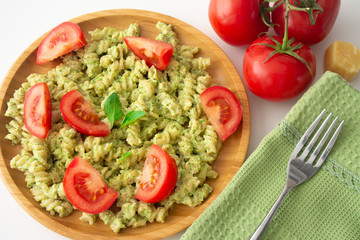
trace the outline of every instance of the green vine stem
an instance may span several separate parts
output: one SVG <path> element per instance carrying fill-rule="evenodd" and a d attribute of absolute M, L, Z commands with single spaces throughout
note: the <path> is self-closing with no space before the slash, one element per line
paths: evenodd
<path fill-rule="evenodd" d="M 300 11 L 307 12 L 308 14 L 311 25 L 315 25 L 318 14 L 319 14 L 323 13 L 323 9 L 320 5 L 316 3 L 316 0 L 296 0 L 294 1 L 295 5 L 289 4 L 290 10 Z M 287 0 L 286 0 L 287 2 L 289 1 Z"/>
<path fill-rule="evenodd" d="M 290 5 L 289 0 L 285 0 L 285 25 L 283 41 L 282 43 L 281 50 L 285 51 L 287 46 L 288 40 L 288 24 L 290 8 L 289 5 Z"/>
<path fill-rule="evenodd" d="M 275 26 L 274 25 L 271 21 L 268 15 L 271 11 L 272 12 L 282 4 L 286 1 L 287 8 L 288 6 L 290 10 L 295 11 L 300 11 L 308 13 L 309 18 L 311 25 L 314 25 L 319 14 L 323 13 L 323 9 L 320 5 L 316 3 L 316 0 L 294 0 L 294 5 L 289 3 L 289 0 L 264 0 L 261 5 L 260 12 L 261 17 L 263 21 L 267 26 L 271 27 Z M 271 7 L 271 3 L 275 3 L 272 5 Z"/>
<path fill-rule="evenodd" d="M 269 27 L 274 27 L 274 25 L 271 21 L 268 14 L 273 11 L 278 7 L 285 1 L 283 0 L 279 0 L 281 1 L 275 0 L 266 0 L 264 1 L 263 1 L 260 7 L 260 15 L 264 23 Z M 275 3 L 274 5 L 273 6 L 269 6 L 269 3 Z M 278 2 L 276 3 L 274 2 Z"/>

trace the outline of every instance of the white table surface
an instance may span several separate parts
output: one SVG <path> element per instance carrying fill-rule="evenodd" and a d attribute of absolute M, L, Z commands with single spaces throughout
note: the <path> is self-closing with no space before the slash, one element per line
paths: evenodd
<path fill-rule="evenodd" d="M 103 10 L 125 8 L 149 10 L 169 15 L 188 23 L 201 31 L 215 41 L 231 60 L 242 77 L 242 60 L 246 47 L 234 47 L 227 44 L 220 39 L 213 30 L 208 20 L 208 10 L 209 0 L 183 0 L 179 1 L 161 0 L 86 0 L 37 1 L 33 0 L 24 1 L 14 0 L 10 1 L 0 0 L 0 19 L 1 27 L 0 44 L 1 48 L 0 55 L 0 80 L 2 81 L 13 63 L 26 48 L 41 35 L 62 22 L 87 13 Z M 33 240 L 56 239 L 68 239 L 48 229 L 36 221 L 21 208 L 9 193 L 2 181 L 0 181 L 0 238 L 6 240 L 10 239 L 14 240 L 21 239 Z M 334 40 L 348 41 L 360 48 L 360 15 L 358 11 L 360 7 L 360 0 L 343 0 L 338 18 L 330 34 L 320 43 L 311 47 L 317 58 L 317 80 L 323 72 L 323 56 L 326 49 Z M 275 127 L 302 95 L 285 102 L 271 102 L 260 99 L 247 90 L 251 111 L 251 134 L 248 155 L 252 153 L 264 136 Z M 360 75 L 357 75 L 351 83 L 355 88 L 360 89 Z M 165 239 L 170 240 L 176 240 L 180 238 L 183 232 Z"/>

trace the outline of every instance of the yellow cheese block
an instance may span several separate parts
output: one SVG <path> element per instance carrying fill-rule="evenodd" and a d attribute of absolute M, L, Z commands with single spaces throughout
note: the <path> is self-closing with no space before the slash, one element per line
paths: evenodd
<path fill-rule="evenodd" d="M 352 44 L 347 42 L 340 41 L 336 41 L 330 45 L 327 49 L 325 53 L 324 60 L 324 68 L 326 72 L 328 70 L 337 73 L 341 76 L 348 81 L 351 81 L 354 77 L 360 70 L 360 50 Z"/>

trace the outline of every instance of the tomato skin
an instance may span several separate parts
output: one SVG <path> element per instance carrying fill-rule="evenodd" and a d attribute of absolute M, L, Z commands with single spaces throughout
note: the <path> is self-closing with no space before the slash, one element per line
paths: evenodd
<path fill-rule="evenodd" d="M 25 96 L 24 107 L 24 124 L 31 134 L 39 138 L 46 138 L 48 133 L 51 128 L 52 109 L 50 92 L 46 83 L 38 83 L 31 87 L 27 92 Z"/>
<path fill-rule="evenodd" d="M 220 38 L 229 44 L 237 46 L 242 45 L 249 44 L 255 40 L 261 32 L 267 32 L 268 28 L 263 22 L 260 15 L 260 6 L 263 0 L 211 0 L 209 5 L 208 14 L 211 25 Z"/>
<path fill-rule="evenodd" d="M 311 83 L 315 76 L 316 72 L 316 61 L 315 56 L 309 47 L 303 45 L 300 49 L 293 51 L 296 53 L 306 61 L 312 71 L 312 74 L 305 65 L 305 64 L 291 56 L 277 53 L 265 62 L 265 61 L 274 49 L 264 45 L 258 44 L 261 43 L 275 45 L 273 41 L 268 36 L 257 39 L 257 40 L 249 46 L 244 55 L 243 64 L 243 74 L 246 85 L 254 94 L 262 98 L 272 101 L 283 101 L 291 98 L 297 95 L 307 87 Z M 276 35 L 274 38 L 281 43 L 282 39 Z M 296 40 L 292 45 L 300 44 Z"/>
<path fill-rule="evenodd" d="M 76 156 L 69 165 L 66 170 L 63 180 L 63 185 L 65 193 L 69 201 L 78 209 L 84 212 L 93 214 L 97 214 L 109 209 L 114 202 L 117 198 L 118 194 L 113 188 L 107 186 L 103 180 L 101 174 L 89 163 L 86 160 Z M 94 200 L 95 194 L 96 196 Z"/>
<path fill-rule="evenodd" d="M 220 86 L 214 86 L 207 89 L 202 93 L 200 94 L 200 98 L 203 108 L 219 137 L 224 141 L 231 135 L 235 132 L 239 125 L 242 119 L 242 109 L 240 103 L 237 99 L 235 95 L 228 89 L 224 87 Z M 218 105 L 225 105 L 222 107 Z M 222 103 L 217 101 L 222 101 Z"/>
<path fill-rule="evenodd" d="M 315 1 L 323 8 L 323 13 L 318 14 L 318 16 L 315 25 L 311 25 L 308 14 L 306 12 L 294 11 L 290 11 L 289 14 L 288 31 L 289 39 L 293 37 L 297 40 L 308 45 L 312 45 L 317 43 L 321 41 L 328 35 L 332 28 L 335 22 L 339 12 L 340 6 L 340 0 L 319 0 Z M 276 9 L 272 13 L 272 20 L 275 25 L 274 28 L 275 32 L 282 37 L 284 35 L 285 17 L 285 2 Z M 294 0 L 290 0 L 290 3 L 294 5 Z"/>
<path fill-rule="evenodd" d="M 173 51 L 173 45 L 169 43 L 142 37 L 124 37 L 123 39 L 132 52 L 138 57 L 143 60 L 145 60 L 148 66 L 153 66 L 159 70 L 165 70 L 167 66 L 171 59 Z"/>
<path fill-rule="evenodd" d="M 163 200 L 171 194 L 175 187 L 178 177 L 178 169 L 175 160 L 165 151 L 161 147 L 157 145 L 153 144 L 149 151 L 145 162 L 143 171 L 137 191 L 135 197 L 139 200 L 148 203 L 154 203 L 159 202 Z M 146 184 L 150 183 L 152 179 L 156 182 L 153 187 L 146 188 Z M 154 174 L 157 174 L 155 180 L 151 177 L 155 176 Z M 152 174 L 150 177 L 149 174 Z"/>
<path fill-rule="evenodd" d="M 78 25 L 74 23 L 70 22 L 64 22 L 59 25 L 50 31 L 50 32 L 42 41 L 39 46 L 37 51 L 37 55 L 36 64 L 39 65 L 43 64 L 56 58 L 71 52 L 80 48 L 86 45 L 87 43 L 84 37 L 83 33 Z"/>
<path fill-rule="evenodd" d="M 86 101 L 80 92 L 76 90 L 72 90 L 63 96 L 60 102 L 60 110 L 62 115 L 64 119 L 70 126 L 74 128 L 79 132 L 86 135 L 95 136 L 106 136 L 110 134 L 110 126 L 100 120 L 99 120 L 98 116 L 94 109 Z M 80 112 L 76 112 L 76 108 L 78 108 Z M 81 112 L 81 115 L 78 114 Z"/>

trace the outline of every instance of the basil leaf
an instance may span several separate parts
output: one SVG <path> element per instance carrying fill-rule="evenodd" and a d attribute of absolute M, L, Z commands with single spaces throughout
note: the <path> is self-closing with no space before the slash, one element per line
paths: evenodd
<path fill-rule="evenodd" d="M 137 120 L 137 119 L 142 117 L 146 115 L 146 112 L 142 111 L 131 111 L 126 114 L 122 123 L 121 126 L 122 127 L 126 126 L 132 123 Z"/>
<path fill-rule="evenodd" d="M 118 160 L 118 162 L 121 162 L 126 158 L 132 155 L 132 152 L 127 152 L 123 154 Z"/>
<path fill-rule="evenodd" d="M 115 121 L 119 119 L 123 115 L 122 106 L 120 101 L 117 95 L 117 93 L 113 92 L 106 100 L 106 101 L 104 105 L 104 111 L 106 116 L 109 120 L 111 124 L 111 128 L 112 128 Z"/>

